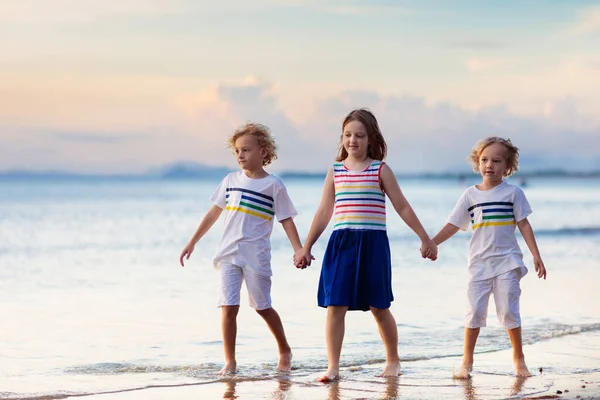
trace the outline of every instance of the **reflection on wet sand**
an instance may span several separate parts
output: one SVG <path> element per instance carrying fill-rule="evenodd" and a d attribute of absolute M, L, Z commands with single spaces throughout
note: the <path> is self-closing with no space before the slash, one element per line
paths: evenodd
<path fill-rule="evenodd" d="M 511 388 L 511 396 L 515 396 L 520 394 L 522 390 L 525 383 L 529 377 L 516 377 Z"/>
<path fill-rule="evenodd" d="M 385 378 L 385 392 L 381 394 L 381 398 L 387 400 L 392 400 L 400 398 L 400 376 L 396 377 L 389 377 Z M 340 386 L 340 382 L 341 381 L 338 380 L 328 383 L 329 389 L 327 400 L 342 400 L 343 398 L 347 398 L 348 393 L 346 393 L 346 397 L 342 396 L 341 392 L 344 390 Z"/>
<path fill-rule="evenodd" d="M 272 399 L 277 400 L 283 400 L 287 398 L 287 396 L 286 392 L 289 391 L 292 386 L 292 381 L 291 381 L 289 376 L 287 377 L 277 377 L 278 385 L 277 389 L 273 392 L 272 397 Z"/>
<path fill-rule="evenodd" d="M 236 390 L 236 381 L 232 379 L 230 380 L 226 380 L 224 381 L 225 385 L 225 390 L 223 396 L 224 399 L 237 399 Z"/>
<path fill-rule="evenodd" d="M 399 391 L 400 383 L 400 377 L 398 376 L 393 376 L 391 377 L 387 377 L 386 380 L 386 393 L 384 398 L 387 400 L 391 400 L 396 399 L 400 397 Z"/>
<path fill-rule="evenodd" d="M 471 377 L 467 379 L 454 379 L 452 380 L 456 383 L 460 383 L 463 387 L 463 391 L 465 400 L 474 400 L 478 399 L 478 397 L 476 389 L 473 385 L 473 381 Z"/>

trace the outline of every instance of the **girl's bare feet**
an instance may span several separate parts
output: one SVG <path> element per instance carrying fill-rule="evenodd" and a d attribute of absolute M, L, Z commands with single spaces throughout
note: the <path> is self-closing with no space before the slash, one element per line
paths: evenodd
<path fill-rule="evenodd" d="M 339 380 L 339 370 L 337 369 L 328 369 L 328 371 L 321 377 L 316 380 L 323 383 L 327 383 Z"/>
<path fill-rule="evenodd" d="M 220 375 L 224 375 L 235 374 L 236 370 L 236 361 L 227 361 L 225 365 L 220 371 L 219 373 Z"/>
<path fill-rule="evenodd" d="M 279 360 L 277 367 L 278 372 L 279 371 L 290 371 L 291 369 L 292 352 L 287 352 L 285 353 L 280 353 Z"/>

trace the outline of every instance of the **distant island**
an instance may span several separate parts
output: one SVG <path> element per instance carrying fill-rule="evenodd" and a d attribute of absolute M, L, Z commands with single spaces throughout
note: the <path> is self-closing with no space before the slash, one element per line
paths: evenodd
<path fill-rule="evenodd" d="M 178 162 L 137 174 L 126 173 L 120 174 L 100 174 L 80 173 L 69 171 L 49 171 L 15 170 L 0 171 L 0 179 L 7 180 L 45 180 L 49 179 L 62 180 L 97 179 L 140 180 L 185 180 L 220 179 L 229 173 L 238 170 L 225 167 L 211 166 L 193 162 Z M 521 178 L 548 177 L 567 177 L 596 178 L 600 177 L 600 171 L 569 171 L 557 169 L 551 170 L 527 171 L 518 171 L 515 176 Z M 397 178 L 410 179 L 447 179 L 460 180 L 469 179 L 477 175 L 469 171 L 450 171 L 437 173 L 426 172 L 420 173 L 397 173 Z M 321 172 L 283 171 L 275 174 L 284 179 L 316 179 L 323 180 L 327 171 Z"/>

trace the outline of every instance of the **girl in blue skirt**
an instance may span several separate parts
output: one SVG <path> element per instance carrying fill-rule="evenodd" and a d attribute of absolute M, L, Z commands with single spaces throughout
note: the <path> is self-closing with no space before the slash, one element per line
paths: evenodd
<path fill-rule="evenodd" d="M 310 251 L 334 215 L 334 226 L 323 260 L 318 292 L 318 306 L 327 308 L 326 329 L 326 339 L 328 358 L 328 370 L 318 381 L 327 382 L 339 379 L 339 364 L 345 328 L 345 315 L 348 310 L 372 311 L 386 350 L 386 365 L 380 376 L 397 376 L 400 372 L 400 362 L 398 352 L 398 336 L 396 322 L 389 309 L 393 300 L 390 249 L 386 229 L 386 195 L 401 218 L 421 239 L 421 256 L 433 260 L 437 259 L 437 248 L 425 230 L 403 194 L 391 169 L 383 161 L 386 155 L 387 147 L 375 117 L 368 109 L 358 109 L 349 113 L 343 121 L 339 153 L 333 166 L 327 173 L 321 200 L 303 248 L 294 253 L 294 264 L 299 267 L 309 264 L 314 258 Z"/>

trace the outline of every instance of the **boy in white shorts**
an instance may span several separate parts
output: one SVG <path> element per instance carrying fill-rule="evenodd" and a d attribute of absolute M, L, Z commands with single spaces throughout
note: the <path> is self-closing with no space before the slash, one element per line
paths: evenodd
<path fill-rule="evenodd" d="M 467 292 L 469 307 L 465 324 L 464 343 L 464 353 L 461 366 L 454 374 L 455 378 L 469 378 L 472 370 L 474 350 L 480 329 L 486 325 L 489 296 L 493 294 L 499 321 L 507 331 L 513 348 L 513 360 L 517 377 L 527 377 L 531 375 L 526 365 L 522 347 L 521 322 L 519 310 L 520 280 L 527 272 L 515 234 L 515 226 L 518 227 L 533 257 L 534 266 L 539 278 L 546 278 L 546 270 L 540 255 L 533 231 L 527 217 L 532 211 L 522 189 L 504 182 L 503 178 L 511 175 L 518 170 L 518 148 L 513 145 L 510 140 L 497 137 L 488 137 L 477 144 L 473 149 L 468 159 L 475 172 L 479 172 L 483 178 L 481 183 L 467 188 L 458 201 L 446 224 L 433 239 L 438 246 L 460 230 L 466 230 L 471 222 L 473 233 L 470 241 L 468 271 L 469 279 Z"/>
<path fill-rule="evenodd" d="M 291 369 L 292 354 L 278 313 L 272 308 L 270 295 L 272 270 L 271 265 L 270 238 L 275 218 L 281 223 L 295 252 L 302 248 L 293 218 L 297 213 L 281 180 L 265 171 L 264 167 L 276 159 L 276 145 L 267 127 L 259 124 L 246 124 L 235 132 L 228 142 L 242 170 L 226 176 L 211 197 L 213 205 L 180 255 L 180 264 L 184 267 L 184 258 L 188 260 L 196 244 L 216 222 L 223 210 L 225 210 L 225 227 L 213 265 L 220 272 L 219 283 L 218 305 L 222 310 L 222 330 L 225 358 L 225 365 L 219 372 L 224 375 L 236 372 L 235 346 L 237 329 L 236 319 L 239 310 L 241 285 L 245 280 L 249 298 L 249 303 L 265 321 L 277 341 L 279 352 L 278 370 L 287 371 Z M 305 264 L 298 267 L 305 268 Z"/>

